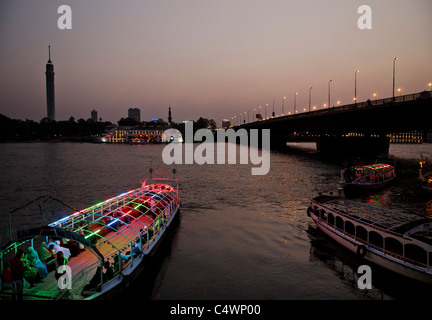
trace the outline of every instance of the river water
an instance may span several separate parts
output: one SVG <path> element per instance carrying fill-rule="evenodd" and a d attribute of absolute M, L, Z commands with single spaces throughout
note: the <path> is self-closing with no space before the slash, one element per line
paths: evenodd
<path fill-rule="evenodd" d="M 164 247 L 149 279 L 143 279 L 134 284 L 130 294 L 148 299 L 173 300 L 243 299 L 258 300 L 391 299 L 431 299 L 432 290 L 372 266 L 372 289 L 359 289 L 357 283 L 357 270 L 362 262 L 319 232 L 306 214 L 312 190 L 337 192 L 341 163 L 320 159 L 312 144 L 293 144 L 286 153 L 271 152 L 270 172 L 266 175 L 258 176 L 251 175 L 252 164 L 176 165 L 176 176 L 179 180 L 182 205 L 179 223 Z M 171 176 L 172 166 L 165 165 L 162 160 L 163 145 L 146 145 L 142 146 L 74 143 L 0 143 L 1 175 L 0 179 L 1 241 L 2 247 L 8 240 L 9 212 L 42 195 L 49 195 L 77 209 L 83 209 L 99 202 L 140 186 L 140 181 L 149 176 L 149 169 L 153 168 L 157 175 Z M 398 178 L 394 184 L 386 189 L 359 199 L 376 205 L 421 215 L 430 196 L 420 193 L 416 180 L 420 155 L 432 157 L 432 144 L 408 145 L 391 145 L 390 153 L 396 157 Z M 43 214 L 29 213 L 30 217 L 24 217 L 21 210 L 11 215 L 13 229 L 34 225 L 61 216 L 64 212 L 46 204 Z"/>

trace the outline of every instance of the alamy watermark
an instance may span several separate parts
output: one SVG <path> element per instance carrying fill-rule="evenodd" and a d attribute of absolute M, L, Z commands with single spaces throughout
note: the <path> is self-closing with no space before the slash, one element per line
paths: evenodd
<path fill-rule="evenodd" d="M 372 271 L 369 265 L 362 265 L 358 267 L 357 273 L 362 273 L 362 274 L 358 279 L 357 284 L 359 289 L 372 289 Z"/>
<path fill-rule="evenodd" d="M 70 6 L 66 5 L 61 5 L 60 7 L 59 5 L 57 12 L 58 14 L 62 14 L 59 18 L 57 22 L 57 25 L 60 30 L 71 29 L 72 29 L 72 10 Z"/>
<path fill-rule="evenodd" d="M 370 6 L 366 5 L 362 5 L 358 7 L 357 13 L 362 15 L 358 18 L 357 23 L 357 25 L 359 29 L 364 30 L 368 29 L 368 30 L 372 29 L 372 10 Z"/>
<path fill-rule="evenodd" d="M 372 29 L 372 8 L 368 5 L 362 5 L 357 8 L 357 13 L 362 15 L 357 19 L 357 25 L 359 29 L 364 30 L 368 29 L 368 30 Z M 58 7 L 57 13 L 62 15 L 58 18 L 57 25 L 60 30 L 72 29 L 72 8 L 68 5 L 62 5 Z"/>
<path fill-rule="evenodd" d="M 183 145 L 180 139 L 182 136 L 180 131 L 176 129 L 168 129 L 163 132 L 166 137 L 173 137 L 174 141 L 164 147 L 162 154 L 162 159 L 164 163 L 168 165 L 175 164 L 191 164 L 195 163 L 200 164 L 237 164 L 237 147 L 236 142 L 238 137 L 240 140 L 240 146 L 245 146 L 239 148 L 240 158 L 240 164 L 248 164 L 259 165 L 261 166 L 251 168 L 251 175 L 266 175 L 270 169 L 270 129 L 251 129 L 249 132 L 245 129 L 239 129 L 236 131 L 232 129 L 221 129 L 215 134 L 209 129 L 200 129 L 193 133 L 193 122 L 186 122 L 185 126 L 184 161 L 183 160 Z M 206 140 L 194 149 L 193 142 L 199 142 Z M 226 147 L 228 148 L 228 154 L 226 154 Z M 230 142 L 226 146 L 225 141 Z M 215 147 L 215 136 L 217 142 Z M 261 156 L 259 151 L 261 148 Z M 250 145 L 250 148 L 245 147 Z"/>
<path fill-rule="evenodd" d="M 58 267 L 57 272 L 60 275 L 57 282 L 59 290 L 68 289 L 72 289 L 72 271 L 70 267 L 66 265 L 62 265 Z"/>

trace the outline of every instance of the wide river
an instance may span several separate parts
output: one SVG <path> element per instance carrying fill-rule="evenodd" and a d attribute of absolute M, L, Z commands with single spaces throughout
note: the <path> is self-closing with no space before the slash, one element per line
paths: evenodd
<path fill-rule="evenodd" d="M 303 300 L 340 299 L 432 299 L 432 291 L 388 272 L 372 267 L 372 289 L 360 289 L 357 284 L 358 268 L 362 262 L 319 232 L 306 213 L 312 191 L 337 192 L 339 185 L 339 173 L 343 163 L 321 160 L 311 144 L 292 144 L 293 148 L 285 153 L 271 152 L 270 169 L 267 175 L 251 175 L 252 164 L 181 164 L 175 166 L 180 184 L 181 210 L 180 221 L 169 238 L 151 272 L 132 287 L 130 294 L 148 299 L 174 300 L 233 299 L 272 300 L 299 299 Z M 141 146 L 68 143 L 0 143 L 1 175 L 0 179 L 1 237 L 2 247 L 9 239 L 8 232 L 10 216 L 13 229 L 39 224 L 46 219 L 52 219 L 62 215 L 47 205 L 43 214 L 24 217 L 22 210 L 10 215 L 10 211 L 42 195 L 49 195 L 75 208 L 83 209 L 99 202 L 140 186 L 140 181 L 149 176 L 149 169 L 153 168 L 156 173 L 171 177 L 173 166 L 166 166 L 162 160 L 163 145 L 145 145 Z M 432 144 L 391 145 L 390 153 L 396 157 L 398 179 L 393 185 L 379 192 L 365 196 L 358 200 L 423 216 L 426 204 L 432 197 L 420 193 L 416 180 L 420 155 L 432 157 Z"/>

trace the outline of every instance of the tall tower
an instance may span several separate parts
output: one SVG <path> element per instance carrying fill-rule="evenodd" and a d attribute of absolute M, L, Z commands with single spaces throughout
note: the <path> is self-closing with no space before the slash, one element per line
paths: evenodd
<path fill-rule="evenodd" d="M 48 46 L 49 48 L 49 59 L 46 65 L 46 85 L 47 107 L 47 116 L 50 121 L 54 121 L 55 119 L 55 103 L 54 82 L 54 67 L 51 61 L 50 56 L 50 46 Z"/>
<path fill-rule="evenodd" d="M 171 112 L 171 108 L 169 105 L 168 120 L 169 125 L 171 125 L 172 121 Z"/>

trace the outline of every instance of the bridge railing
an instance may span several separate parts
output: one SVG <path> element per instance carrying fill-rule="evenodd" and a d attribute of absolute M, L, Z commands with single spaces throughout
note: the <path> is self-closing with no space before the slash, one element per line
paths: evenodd
<path fill-rule="evenodd" d="M 423 98 L 427 98 L 432 97 L 432 91 L 425 91 L 417 93 L 409 94 L 401 96 L 397 96 L 388 98 L 372 100 L 368 100 L 363 102 L 346 105 L 339 107 L 340 108 L 362 107 L 381 105 L 392 103 L 411 101 L 417 100 Z"/>
<path fill-rule="evenodd" d="M 326 108 L 317 110 L 300 112 L 295 114 L 289 115 L 285 115 L 273 117 L 269 117 L 268 119 L 255 119 L 249 122 L 241 124 L 240 126 L 244 125 L 251 124 L 263 121 L 270 121 L 274 120 L 278 121 L 283 119 L 292 118 L 292 119 L 309 115 L 316 115 L 323 114 L 329 112 L 338 110 L 340 111 L 349 109 L 366 107 L 377 106 L 394 103 L 404 102 L 427 98 L 432 98 L 432 91 L 422 91 L 422 92 L 404 95 L 381 99 L 371 100 L 339 106 L 327 107 Z M 233 125 L 230 127 L 236 127 L 239 125 Z"/>
<path fill-rule="evenodd" d="M 318 110 L 301 112 L 296 114 L 273 117 L 266 119 L 257 119 L 247 123 L 261 122 L 259 121 L 276 120 L 282 118 L 292 118 L 303 117 L 310 114 L 318 115 L 322 113 L 326 113 L 330 111 L 343 110 L 366 107 L 377 106 L 393 103 L 412 101 L 425 98 L 432 98 L 432 91 L 422 91 L 422 92 L 393 97 L 381 99 L 371 100 L 339 106 L 327 107 L 323 109 Z"/>

